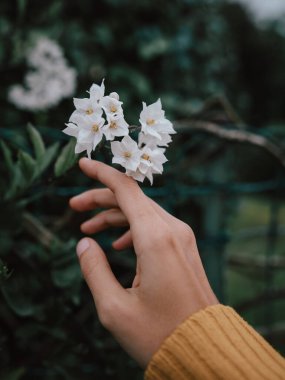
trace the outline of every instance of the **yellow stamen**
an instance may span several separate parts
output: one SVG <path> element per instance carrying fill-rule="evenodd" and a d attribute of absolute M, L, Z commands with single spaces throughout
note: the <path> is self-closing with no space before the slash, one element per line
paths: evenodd
<path fill-rule="evenodd" d="M 110 128 L 115 129 L 117 128 L 117 125 L 115 121 L 111 121 L 110 124 Z"/>
<path fill-rule="evenodd" d="M 85 111 L 87 115 L 90 115 L 94 113 L 92 112 L 94 112 L 92 108 L 90 108 Z"/>
<path fill-rule="evenodd" d="M 92 127 L 92 131 L 95 132 L 93 133 L 98 132 L 99 128 L 100 127 L 96 124 L 93 124 Z"/>
<path fill-rule="evenodd" d="M 142 157 L 142 159 L 146 160 L 150 160 L 150 156 L 146 154 L 144 154 L 140 157 Z"/>
<path fill-rule="evenodd" d="M 147 125 L 151 125 L 155 124 L 155 120 L 153 119 L 147 119 L 146 123 Z"/>
<path fill-rule="evenodd" d="M 115 105 L 111 105 L 110 110 L 113 114 L 114 113 L 117 111 L 117 107 Z"/>
<path fill-rule="evenodd" d="M 124 157 L 128 159 L 129 158 L 131 158 L 132 154 L 129 152 L 124 152 Z"/>

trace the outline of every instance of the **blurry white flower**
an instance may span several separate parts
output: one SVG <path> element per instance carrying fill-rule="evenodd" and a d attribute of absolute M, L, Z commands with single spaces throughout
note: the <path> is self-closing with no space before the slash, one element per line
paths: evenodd
<path fill-rule="evenodd" d="M 156 102 L 148 106 L 143 102 L 143 109 L 140 115 L 140 121 L 142 128 L 142 132 L 143 132 L 159 139 L 161 139 L 161 134 L 172 134 L 176 133 L 173 127 L 171 122 L 165 118 L 160 99 L 159 98 Z"/>
<path fill-rule="evenodd" d="M 100 104 L 106 113 L 107 115 L 111 115 L 115 116 L 123 114 L 122 103 L 117 99 L 113 97 L 109 96 L 106 96 L 102 98 Z"/>
<path fill-rule="evenodd" d="M 129 126 L 125 120 L 123 115 L 115 116 L 111 116 L 109 113 L 107 116 L 108 124 L 107 124 L 103 127 L 103 131 L 106 138 L 106 140 L 114 140 L 115 137 L 125 136 L 129 134 Z"/>
<path fill-rule="evenodd" d="M 41 111 L 55 106 L 64 98 L 71 96 L 74 92 L 76 84 L 76 71 L 72 68 L 68 67 L 61 48 L 57 43 L 45 37 L 40 37 L 36 42 L 33 48 L 28 51 L 27 56 L 27 61 L 29 65 L 33 70 L 27 73 L 24 79 L 24 86 L 19 85 L 15 85 L 10 88 L 8 95 L 9 100 L 19 108 L 34 111 Z"/>
<path fill-rule="evenodd" d="M 111 162 L 119 164 L 127 170 L 136 171 L 140 163 L 141 153 L 136 142 L 128 135 L 123 138 L 121 142 L 117 141 L 111 142 L 111 150 L 114 156 Z"/>
<path fill-rule="evenodd" d="M 58 44 L 46 37 L 42 36 L 37 39 L 37 40 L 32 48 L 28 50 L 27 59 L 27 63 L 32 67 L 40 67 L 48 70 L 52 69 L 51 63 L 58 65 L 58 64 L 65 63 L 63 53 L 61 48 Z"/>
<path fill-rule="evenodd" d="M 170 135 L 165 133 L 161 133 L 160 135 L 160 139 L 151 135 L 140 132 L 138 136 L 138 143 L 139 147 L 146 145 L 149 147 L 154 148 L 158 146 L 164 147 L 168 147 L 170 142 L 172 142 L 172 139 Z"/>

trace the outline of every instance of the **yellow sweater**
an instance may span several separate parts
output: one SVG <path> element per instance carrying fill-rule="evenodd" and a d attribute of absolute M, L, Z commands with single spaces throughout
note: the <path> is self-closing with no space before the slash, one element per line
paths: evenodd
<path fill-rule="evenodd" d="M 145 380 L 186 380 L 193 379 L 204 380 L 217 379 L 236 380 L 247 379 L 258 380 L 265 379 L 270 380 L 285 379 L 285 360 L 250 326 L 231 308 L 223 305 L 214 305 L 191 316 L 176 329 L 164 342 L 157 353 L 152 358 L 145 373 Z"/>

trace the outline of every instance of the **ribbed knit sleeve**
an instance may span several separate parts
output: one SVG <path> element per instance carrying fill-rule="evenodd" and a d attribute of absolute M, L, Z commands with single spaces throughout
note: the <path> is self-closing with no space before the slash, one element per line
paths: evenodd
<path fill-rule="evenodd" d="M 278 353 L 250 326 L 231 308 L 223 305 L 215 305 L 198 312 L 190 317 L 177 328 L 164 342 L 157 353 L 152 358 L 145 373 L 145 380 L 182 380 L 197 379 L 202 380 L 215 379 L 239 380 L 243 379 L 266 380 L 285 379 L 285 359 Z"/>

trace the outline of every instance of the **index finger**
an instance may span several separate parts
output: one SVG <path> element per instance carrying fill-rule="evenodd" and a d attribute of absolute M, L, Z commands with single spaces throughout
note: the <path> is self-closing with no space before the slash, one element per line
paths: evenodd
<path fill-rule="evenodd" d="M 114 194 L 121 209 L 126 216 L 130 224 L 137 224 L 138 221 L 142 222 L 142 219 L 147 219 L 152 218 L 152 215 L 155 214 L 154 210 L 149 201 L 138 185 L 136 181 L 112 167 L 101 162 L 84 158 L 79 161 L 79 165 L 82 171 L 88 176 L 99 181 L 110 189 Z"/>

